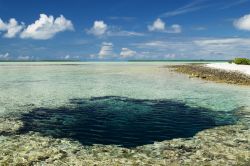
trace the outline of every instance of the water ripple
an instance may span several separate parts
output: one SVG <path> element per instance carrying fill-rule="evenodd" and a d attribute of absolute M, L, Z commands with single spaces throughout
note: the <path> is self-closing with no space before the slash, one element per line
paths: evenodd
<path fill-rule="evenodd" d="M 132 147 L 175 138 L 185 138 L 193 136 L 199 131 L 221 125 L 233 124 L 237 118 L 232 113 L 218 112 L 203 108 L 195 108 L 188 106 L 184 103 L 178 101 L 168 100 L 142 100 L 113 96 L 105 96 L 103 97 L 99 97 L 87 99 L 71 99 L 69 105 L 63 106 L 55 109 L 43 108 L 37 108 L 28 113 L 22 114 L 20 118 L 24 122 L 24 127 L 18 132 L 23 133 L 31 131 L 39 132 L 47 136 L 52 136 L 58 138 L 70 138 L 78 141 L 85 145 L 100 144 L 114 144 L 126 147 Z"/>

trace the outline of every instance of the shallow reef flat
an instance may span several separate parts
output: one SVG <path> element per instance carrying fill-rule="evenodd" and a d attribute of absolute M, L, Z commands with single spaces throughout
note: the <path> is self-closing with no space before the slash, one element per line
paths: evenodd
<path fill-rule="evenodd" d="M 22 122 L 14 119 L 10 120 L 6 119 L 7 118 L 1 120 L 1 126 L 5 123 L 12 124 L 16 123 L 16 128 L 11 131 L 7 128 L 2 128 L 0 139 L 0 161 L 1 165 L 17 164 L 20 165 L 96 165 L 105 166 L 110 165 L 114 166 L 119 165 L 198 165 L 248 165 L 250 161 L 250 130 L 248 122 L 249 122 L 249 111 L 245 110 L 242 110 L 237 114 L 241 115 L 239 121 L 234 125 L 227 125 L 204 130 L 199 132 L 194 137 L 173 139 L 146 145 L 129 148 L 120 147 L 116 145 L 101 145 L 95 144 L 91 146 L 87 146 L 82 144 L 78 141 L 66 138 L 56 138 L 49 136 L 45 136 L 40 133 L 31 131 L 25 134 L 18 134 L 18 129 L 22 127 Z M 8 129 L 9 133 L 3 131 Z"/>
<path fill-rule="evenodd" d="M 133 148 L 125 148 L 112 145 L 104 145 L 82 146 L 79 142 L 66 139 L 57 139 L 50 137 L 45 137 L 37 133 L 32 132 L 22 135 L 14 135 L 9 137 L 5 136 L 0 136 L 0 161 L 1 165 L 7 165 L 11 163 L 14 165 L 68 165 L 125 165 L 247 165 L 250 161 L 250 149 L 249 145 L 250 137 L 250 129 L 243 125 L 229 125 L 206 130 L 200 132 L 193 137 L 188 139 L 175 139 L 167 141 L 157 142 L 153 144 L 146 145 Z"/>
<path fill-rule="evenodd" d="M 33 63 L 22 65 L 17 64 L 0 66 L 0 165 L 54 165 L 99 166 L 165 165 L 198 165 L 249 165 L 250 159 L 250 119 L 249 104 L 250 92 L 248 86 L 240 86 L 225 84 L 220 84 L 200 79 L 189 79 L 185 74 L 178 74 L 165 67 L 173 64 L 163 63 L 148 63 L 91 63 L 87 65 L 51 65 L 30 67 Z M 8 77 L 4 74 L 8 72 Z"/>

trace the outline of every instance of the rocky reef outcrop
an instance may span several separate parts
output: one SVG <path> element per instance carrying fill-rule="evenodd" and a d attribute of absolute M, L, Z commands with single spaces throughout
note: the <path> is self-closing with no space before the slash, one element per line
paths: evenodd
<path fill-rule="evenodd" d="M 190 78 L 191 77 L 194 77 L 204 79 L 206 80 L 220 82 L 232 84 L 245 85 L 249 86 L 250 84 L 250 77 L 247 75 L 237 72 L 231 72 L 223 70 L 211 68 L 205 66 L 200 64 L 188 64 L 184 65 L 170 65 L 166 67 L 170 68 L 173 72 L 174 71 L 181 73 L 188 74 Z"/>
<path fill-rule="evenodd" d="M 34 132 L 30 132 L 26 134 L 0 135 L 0 165 L 6 166 L 10 164 L 17 165 L 87 165 L 92 166 L 96 165 L 100 166 L 135 165 L 193 165 L 242 165 L 248 166 L 250 162 L 250 128 L 243 121 L 238 124 L 218 127 L 201 131 L 191 138 L 183 138 L 168 140 L 151 144 L 140 146 L 133 148 L 125 148 L 114 145 L 101 145 L 85 146 L 76 141 L 63 138 L 62 139 L 44 136 L 42 134 Z"/>

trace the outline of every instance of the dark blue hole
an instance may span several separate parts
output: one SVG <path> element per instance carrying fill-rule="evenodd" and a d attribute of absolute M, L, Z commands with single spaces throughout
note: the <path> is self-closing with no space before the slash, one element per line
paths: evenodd
<path fill-rule="evenodd" d="M 31 131 L 39 132 L 47 136 L 52 136 L 56 138 L 69 138 L 80 141 L 83 145 L 102 144 L 114 144 L 126 147 L 133 147 L 152 143 L 156 141 L 161 141 L 176 138 L 185 138 L 193 136 L 199 131 L 221 125 L 233 124 L 236 120 L 233 115 L 223 112 L 218 112 L 203 108 L 193 108 L 181 102 L 169 100 L 141 100 L 112 96 L 105 96 L 107 97 L 102 97 L 87 99 L 72 99 L 69 105 L 54 109 L 40 108 L 35 109 L 28 113 L 22 115 L 21 119 L 24 123 L 24 127 L 20 130 L 20 134 Z"/>

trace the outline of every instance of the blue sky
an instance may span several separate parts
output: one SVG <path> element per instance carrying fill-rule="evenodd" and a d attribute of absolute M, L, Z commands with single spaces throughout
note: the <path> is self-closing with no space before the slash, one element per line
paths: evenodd
<path fill-rule="evenodd" d="M 35 60 L 54 59 L 74 59 L 94 61 L 111 60 L 116 61 L 134 59 L 228 59 L 236 57 L 245 57 L 250 58 L 250 0 L 151 0 L 107 0 L 103 1 L 97 0 L 76 0 L 72 1 L 66 0 L 27 0 L 23 1 L 13 0 L 0 0 L 0 60 L 15 59 L 26 60 L 31 59 Z"/>

